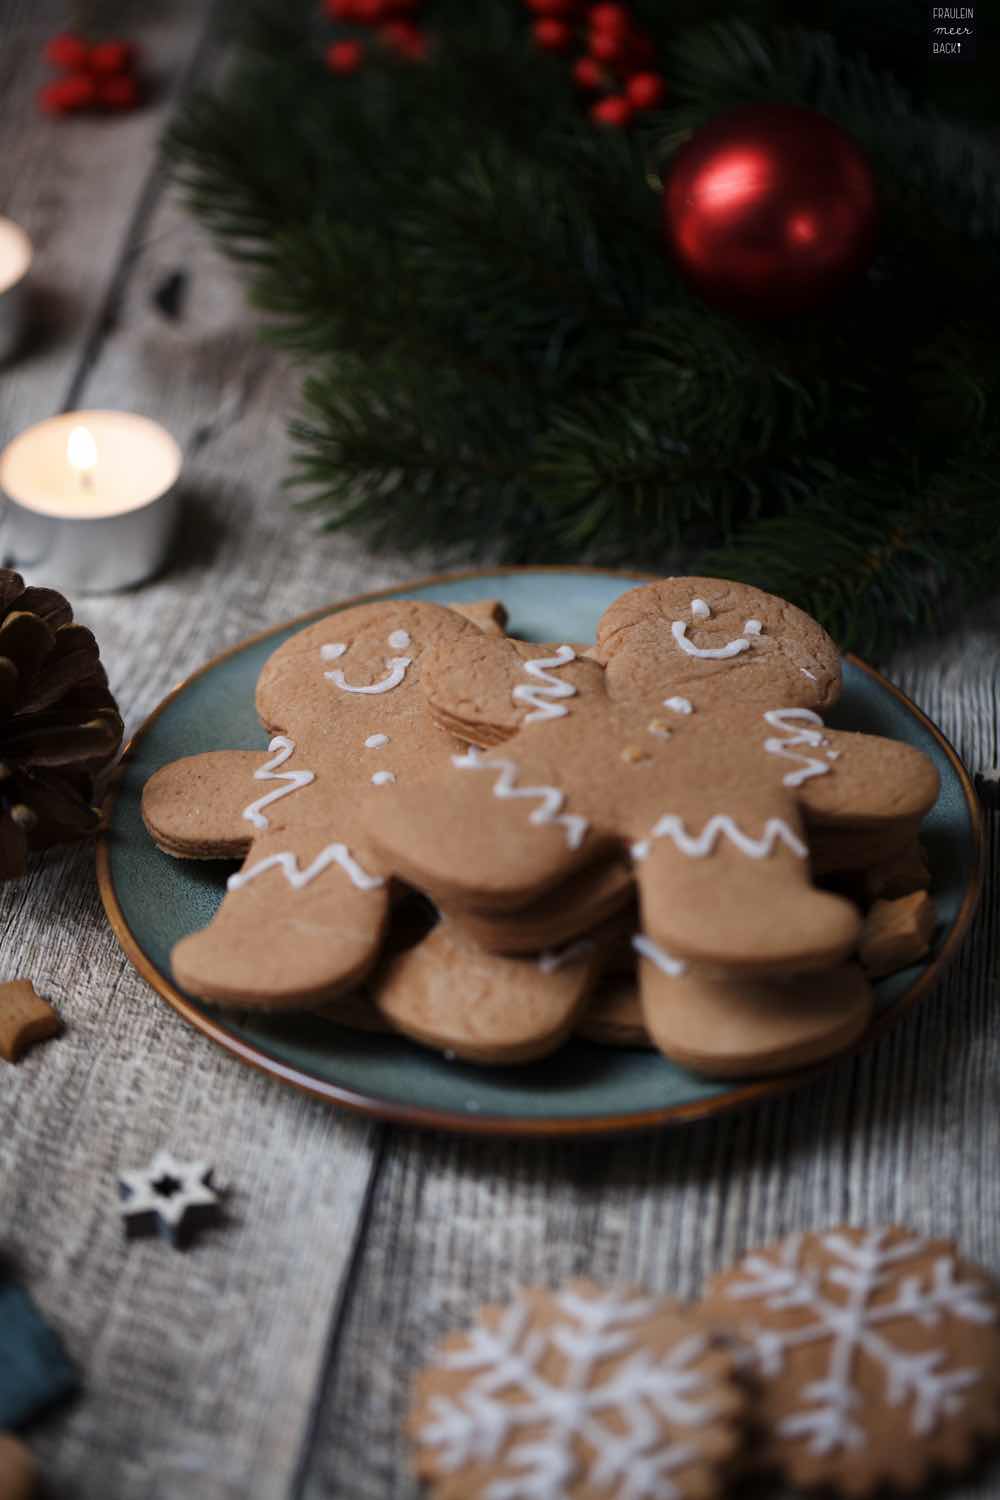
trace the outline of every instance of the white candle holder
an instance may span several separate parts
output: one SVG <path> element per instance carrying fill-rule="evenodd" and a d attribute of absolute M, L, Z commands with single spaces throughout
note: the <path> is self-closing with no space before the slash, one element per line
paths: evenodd
<path fill-rule="evenodd" d="M 166 430 L 145 417 L 119 411 L 74 411 L 45 420 L 15 437 L 0 457 L 0 487 L 8 498 L 1 546 L 7 563 L 36 580 L 71 593 L 110 593 L 133 586 L 157 573 L 165 561 L 176 519 L 181 454 L 178 444 Z"/>
<path fill-rule="evenodd" d="M 22 342 L 28 319 L 28 276 L 33 254 L 31 241 L 25 232 L 11 220 L 0 216 L 0 363 L 8 359 Z"/>

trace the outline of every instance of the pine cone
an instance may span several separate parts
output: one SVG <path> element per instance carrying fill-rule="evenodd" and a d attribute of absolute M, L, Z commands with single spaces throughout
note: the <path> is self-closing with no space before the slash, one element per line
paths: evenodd
<path fill-rule="evenodd" d="M 123 725 L 99 658 L 98 646 L 90 630 L 73 622 L 72 608 L 60 594 L 50 589 L 27 587 L 16 572 L 0 568 L 0 881 L 22 876 L 28 851 L 80 838 L 96 830 L 100 822 L 100 811 L 93 805 L 96 779 L 112 762 L 122 739 Z"/>

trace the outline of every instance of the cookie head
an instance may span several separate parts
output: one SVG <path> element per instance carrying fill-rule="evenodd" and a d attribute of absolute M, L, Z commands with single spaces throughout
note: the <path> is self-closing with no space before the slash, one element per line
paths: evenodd
<path fill-rule="evenodd" d="M 752 587 L 727 580 L 685 577 L 667 579 L 631 590 L 613 603 L 601 619 L 594 655 L 606 666 L 609 695 L 620 700 L 675 691 L 705 707 L 773 702 L 813 709 L 826 709 L 838 698 L 840 683 L 840 657 L 834 642 L 812 618 L 779 598 Z"/>

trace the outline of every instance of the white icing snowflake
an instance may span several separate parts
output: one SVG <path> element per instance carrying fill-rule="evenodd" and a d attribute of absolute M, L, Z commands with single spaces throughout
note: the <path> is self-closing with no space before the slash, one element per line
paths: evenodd
<path fill-rule="evenodd" d="M 625 1500 L 681 1500 L 684 1491 L 669 1477 L 701 1458 L 699 1443 L 672 1441 L 663 1424 L 699 1429 L 717 1414 L 709 1375 L 695 1367 L 709 1346 L 701 1335 L 686 1336 L 658 1359 L 643 1347 L 636 1330 L 657 1311 L 656 1301 L 606 1294 L 583 1296 L 569 1288 L 553 1297 L 562 1319 L 544 1331 L 533 1326 L 532 1307 L 525 1299 L 513 1302 L 495 1329 L 474 1328 L 461 1348 L 442 1354 L 438 1364 L 453 1371 L 468 1371 L 473 1378 L 457 1397 L 430 1396 L 427 1421 L 418 1434 L 422 1442 L 437 1450 L 439 1468 L 451 1473 L 470 1463 L 498 1463 L 505 1472 L 482 1489 L 483 1500 L 566 1500 L 577 1482 Z M 553 1351 L 561 1355 L 559 1384 L 550 1379 Z M 620 1361 L 600 1376 L 597 1367 L 609 1358 Z M 531 1435 L 518 1440 L 521 1429 L 533 1429 Z"/>
<path fill-rule="evenodd" d="M 753 1367 L 764 1380 L 781 1375 L 789 1352 L 808 1344 L 829 1344 L 824 1378 L 801 1385 L 799 1407 L 776 1424 L 777 1435 L 805 1442 L 810 1453 L 819 1457 L 867 1445 L 863 1396 L 854 1382 L 858 1357 L 863 1355 L 882 1370 L 885 1402 L 892 1408 L 911 1403 L 910 1428 L 915 1437 L 931 1434 L 940 1419 L 962 1410 L 963 1392 L 981 1378 L 973 1368 L 946 1369 L 947 1351 L 944 1347 L 917 1352 L 894 1345 L 891 1324 L 906 1319 L 934 1329 L 946 1316 L 977 1324 L 993 1323 L 996 1311 L 981 1283 L 957 1280 L 954 1259 L 946 1253 L 934 1258 L 926 1275 L 926 1242 L 915 1237 L 887 1245 L 885 1229 L 867 1232 L 858 1242 L 838 1231 L 822 1236 L 820 1242 L 831 1261 L 826 1265 L 802 1267 L 803 1236 L 793 1236 L 771 1251 L 749 1255 L 739 1268 L 744 1279 L 727 1283 L 724 1296 L 738 1301 L 762 1301 L 769 1310 L 804 1309 L 810 1318 L 792 1328 L 740 1327 L 751 1347 Z M 925 1262 L 908 1275 L 896 1269 L 919 1256 Z M 847 1294 L 842 1301 L 828 1294 L 835 1289 Z"/>

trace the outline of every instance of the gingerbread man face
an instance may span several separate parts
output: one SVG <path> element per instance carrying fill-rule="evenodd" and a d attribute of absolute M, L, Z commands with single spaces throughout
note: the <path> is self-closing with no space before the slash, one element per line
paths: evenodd
<path fill-rule="evenodd" d="M 428 663 L 424 686 L 438 720 L 465 724 L 474 743 L 491 746 L 515 704 L 521 727 L 497 749 L 469 749 L 434 775 L 416 802 L 399 796 L 374 809 L 370 830 L 388 863 L 440 900 L 497 912 L 539 900 L 575 872 L 613 856 L 631 858 L 640 890 L 644 952 L 653 983 L 695 967 L 761 977 L 829 968 L 852 952 L 860 923 L 854 905 L 812 886 L 807 822 L 834 837 L 855 834 L 908 837 L 937 794 L 937 773 L 923 755 L 897 743 L 827 730 L 812 706 L 834 702 L 840 682 L 837 649 L 817 624 L 792 607 L 759 591 L 719 580 L 685 578 L 634 589 L 608 608 L 590 661 L 567 648 L 527 662 L 504 641 L 479 642 L 474 664 L 440 651 Z"/>
<path fill-rule="evenodd" d="M 258 711 L 273 735 L 267 751 L 219 751 L 186 758 L 155 773 L 144 790 L 143 815 L 158 846 L 177 857 L 243 859 L 210 926 L 182 940 L 173 951 L 173 971 L 184 988 L 218 1004 L 265 1009 L 299 1009 L 341 998 L 368 972 L 381 952 L 389 914 L 390 874 L 366 837 L 366 808 L 396 784 L 413 791 L 418 780 L 455 750 L 454 742 L 431 721 L 418 681 L 430 648 L 472 650 L 482 628 L 437 605 L 386 603 L 338 614 L 294 636 L 267 661 L 258 683 Z M 522 1060 L 553 1050 L 570 1030 L 600 972 L 603 944 L 591 941 L 585 952 L 566 950 L 522 960 L 495 958 L 442 924 L 380 971 L 373 981 L 379 1014 L 403 1034 L 478 1061 Z"/>
<path fill-rule="evenodd" d="M 761 591 L 727 581 L 701 578 L 680 578 L 629 591 L 613 603 L 601 618 L 594 655 L 607 669 L 607 693 L 612 699 L 649 701 L 668 686 L 664 696 L 720 711 L 743 704 L 769 704 L 823 711 L 835 702 L 840 692 L 840 656 L 833 642 L 813 618 L 783 601 Z"/>

